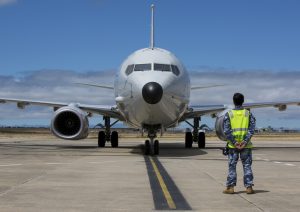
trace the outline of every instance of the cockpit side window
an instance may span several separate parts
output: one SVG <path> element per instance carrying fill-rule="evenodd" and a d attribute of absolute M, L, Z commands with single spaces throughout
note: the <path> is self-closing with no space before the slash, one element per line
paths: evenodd
<path fill-rule="evenodd" d="M 134 69 L 134 71 L 150 71 L 151 69 L 151 63 L 147 64 L 135 64 Z"/>
<path fill-rule="evenodd" d="M 170 65 L 166 64 L 159 64 L 155 63 L 154 66 L 154 70 L 157 71 L 164 71 L 171 72 L 171 68 Z"/>
<path fill-rule="evenodd" d="M 126 75 L 130 75 L 133 71 L 134 65 L 132 64 L 133 65 L 128 65 L 128 67 L 126 69 L 125 73 Z"/>
<path fill-rule="evenodd" d="M 171 65 L 172 69 L 172 72 L 177 76 L 179 76 L 180 73 L 179 68 L 175 65 Z"/>

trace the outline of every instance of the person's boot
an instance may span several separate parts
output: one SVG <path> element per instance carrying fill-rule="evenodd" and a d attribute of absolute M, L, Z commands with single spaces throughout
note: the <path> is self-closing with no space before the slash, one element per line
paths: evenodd
<path fill-rule="evenodd" d="M 246 188 L 246 193 L 249 194 L 254 194 L 254 190 L 253 190 L 252 186 L 250 186 Z"/>
<path fill-rule="evenodd" d="M 225 194 L 234 194 L 234 187 L 233 186 L 229 186 L 222 192 Z"/>

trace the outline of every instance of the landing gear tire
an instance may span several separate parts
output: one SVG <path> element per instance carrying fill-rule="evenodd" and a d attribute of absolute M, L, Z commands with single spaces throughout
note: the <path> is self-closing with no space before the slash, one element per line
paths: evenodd
<path fill-rule="evenodd" d="M 151 150 L 150 141 L 148 140 L 145 141 L 144 153 L 145 155 L 149 155 Z"/>
<path fill-rule="evenodd" d="M 185 137 L 185 148 L 192 148 L 193 141 L 193 137 L 191 132 L 186 132 Z"/>
<path fill-rule="evenodd" d="M 154 142 L 154 155 L 159 155 L 159 142 L 160 141 L 156 140 Z"/>
<path fill-rule="evenodd" d="M 113 131 L 111 135 L 111 147 L 113 148 L 117 148 L 118 146 L 118 132 L 114 131 Z"/>
<path fill-rule="evenodd" d="M 105 141 L 106 143 L 105 138 L 105 132 L 104 131 L 100 131 L 98 134 L 98 147 L 105 147 Z"/>
<path fill-rule="evenodd" d="M 201 148 L 205 148 L 206 142 L 205 133 L 203 132 L 199 132 L 198 141 L 198 147 Z"/>

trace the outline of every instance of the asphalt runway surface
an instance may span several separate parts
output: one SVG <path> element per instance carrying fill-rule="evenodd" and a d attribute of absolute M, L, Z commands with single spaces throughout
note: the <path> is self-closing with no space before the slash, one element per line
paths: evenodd
<path fill-rule="evenodd" d="M 227 158 L 221 154 L 220 148 L 225 144 L 218 141 L 207 141 L 207 149 L 198 149 L 195 143 L 193 149 L 184 149 L 184 143 L 178 139 L 170 140 L 160 139 L 160 155 L 156 157 L 143 156 L 143 139 L 120 139 L 119 148 L 96 148 L 96 141 L 89 139 L 82 141 L 64 141 L 52 138 L 41 138 L 27 139 L 11 137 L 13 138 L 0 138 L 0 211 L 108 211 L 152 211 L 156 210 L 205 211 L 299 211 L 300 205 L 300 141 L 260 141 L 254 142 L 256 147 L 253 153 L 254 188 L 256 193 L 252 195 L 246 195 L 242 180 L 242 167 L 240 161 L 237 168 L 238 172 L 238 184 L 235 188 L 236 193 L 232 195 L 222 194 L 227 174 Z"/>

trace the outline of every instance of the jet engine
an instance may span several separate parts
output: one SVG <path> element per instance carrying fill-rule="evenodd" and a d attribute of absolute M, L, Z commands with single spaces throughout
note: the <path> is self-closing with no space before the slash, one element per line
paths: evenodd
<path fill-rule="evenodd" d="M 56 136 L 63 139 L 72 140 L 76 140 L 83 139 L 87 137 L 89 132 L 89 124 L 87 116 L 87 113 L 86 113 L 74 105 L 70 105 L 58 109 L 55 112 L 51 122 L 51 132 Z"/>
<path fill-rule="evenodd" d="M 221 112 L 216 115 L 216 119 L 215 126 L 216 134 L 220 140 L 225 141 L 227 140 L 225 135 L 224 132 L 224 128 L 223 126 L 224 122 L 224 118 L 226 114 L 229 110 L 228 108 L 227 110 L 225 110 Z"/>

